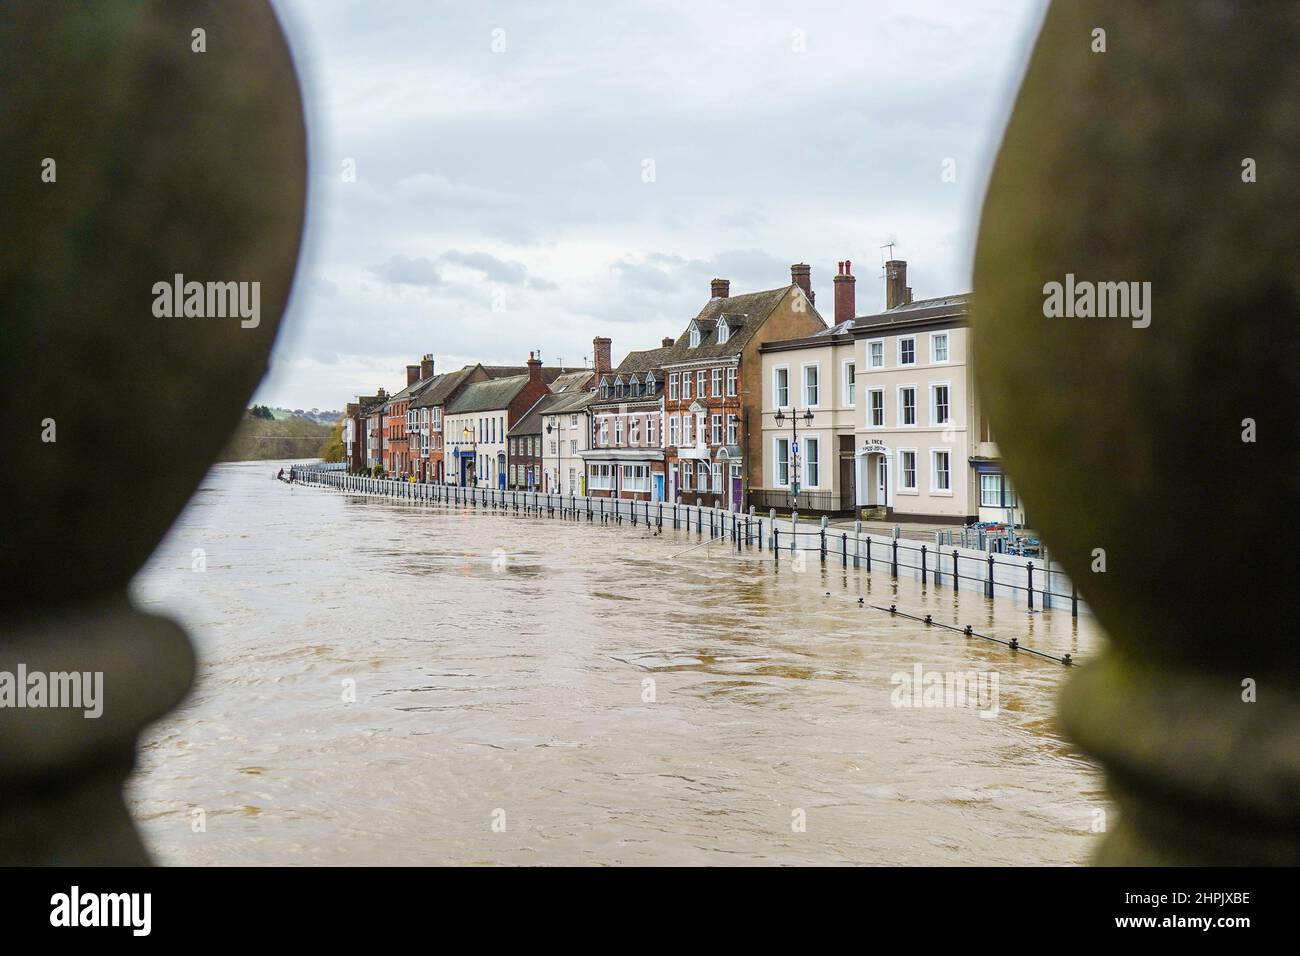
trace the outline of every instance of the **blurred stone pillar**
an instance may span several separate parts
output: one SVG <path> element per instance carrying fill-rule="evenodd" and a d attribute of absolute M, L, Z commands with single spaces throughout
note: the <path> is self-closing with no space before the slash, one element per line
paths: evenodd
<path fill-rule="evenodd" d="M 1295 561 L 1290 528 L 1300 493 L 1300 429 L 1296 427 L 1300 334 L 1300 5 L 1287 2 L 1073 0 L 1051 6 L 1014 108 L 985 201 L 975 266 L 974 362 L 993 432 L 1028 513 L 1110 634 L 1105 652 L 1074 674 L 1062 704 L 1067 732 L 1103 764 L 1121 819 L 1111 820 L 1098 860 L 1106 864 L 1300 863 L 1300 642 L 1296 640 Z M 1068 281 L 1150 283 L 1147 316 L 1049 317 L 1048 295 Z"/>
<path fill-rule="evenodd" d="M 127 586 L 169 527 L 230 435 L 265 368 L 297 262 L 305 206 L 306 138 L 300 94 L 285 39 L 269 4 L 260 0 L 83 0 L 74 4 L 8 0 L 0 8 L 0 156 L 6 234 L 0 247 L 0 430 L 4 515 L 0 561 L 0 675 L 61 673 L 102 674 L 102 715 L 87 717 L 84 709 L 0 706 L 0 864 L 123 864 L 148 862 L 121 793 L 142 729 L 182 700 L 194 675 L 194 657 L 187 637 L 175 623 L 132 607 Z M 156 284 L 176 282 L 258 282 L 258 311 L 221 318 L 205 295 L 198 317 L 163 317 Z"/>

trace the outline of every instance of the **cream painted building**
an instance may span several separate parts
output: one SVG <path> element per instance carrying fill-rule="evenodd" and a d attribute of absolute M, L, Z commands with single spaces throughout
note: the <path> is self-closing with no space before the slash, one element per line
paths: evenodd
<path fill-rule="evenodd" d="M 881 314 L 854 318 L 815 336 L 763 345 L 763 447 L 761 507 L 790 508 L 796 480 L 799 486 L 798 508 L 805 512 L 855 513 L 892 520 L 963 524 L 979 521 L 1025 521 L 1001 466 L 998 452 L 971 381 L 967 294 L 912 302 L 905 286 L 905 263 L 887 263 L 901 274 L 901 282 L 890 276 L 891 292 L 903 301 Z"/>
<path fill-rule="evenodd" d="M 592 431 L 590 405 L 595 396 L 585 388 L 561 395 L 556 402 L 545 410 L 543 417 L 543 468 L 547 477 L 547 487 L 562 494 L 582 496 L 586 494 L 585 464 L 580 452 L 590 449 Z"/>

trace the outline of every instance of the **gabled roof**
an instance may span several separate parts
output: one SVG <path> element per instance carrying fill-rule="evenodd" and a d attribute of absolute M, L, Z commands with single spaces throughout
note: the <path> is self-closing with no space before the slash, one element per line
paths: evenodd
<path fill-rule="evenodd" d="M 446 409 L 448 414 L 458 414 L 506 408 L 528 382 L 528 374 L 493 379 L 468 385 Z"/>
<path fill-rule="evenodd" d="M 430 387 L 424 390 L 416 400 L 412 403 L 412 407 L 419 408 L 428 407 L 443 404 L 459 384 L 460 386 L 478 366 L 464 366 L 459 370 L 434 376 Z"/>
<path fill-rule="evenodd" d="M 803 295 L 802 290 L 794 284 L 782 288 L 710 299 L 692 321 L 701 331 L 700 346 L 691 347 L 689 337 L 690 323 L 672 347 L 661 350 L 664 354 L 658 364 L 664 366 L 739 355 L 766 319 L 788 294 Z M 730 337 L 723 343 L 717 342 L 716 327 L 719 321 L 725 321 L 731 331 Z M 806 308 L 820 321 L 825 322 L 810 301 Z"/>
<path fill-rule="evenodd" d="M 626 376 L 658 370 L 662 365 L 663 358 L 672 351 L 673 347 L 645 350 L 628 353 L 617 368 L 609 374 Z"/>
<path fill-rule="evenodd" d="M 550 410 L 563 396 L 554 392 L 541 396 L 538 400 L 520 420 L 508 430 L 508 437 L 516 437 L 522 435 L 540 434 L 542 430 L 542 416 Z"/>

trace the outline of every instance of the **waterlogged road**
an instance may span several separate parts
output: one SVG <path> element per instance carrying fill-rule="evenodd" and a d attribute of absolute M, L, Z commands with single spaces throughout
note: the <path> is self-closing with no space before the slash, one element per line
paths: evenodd
<path fill-rule="evenodd" d="M 135 585 L 136 598 L 148 608 L 173 614 L 189 627 L 202 659 L 197 687 L 184 707 L 149 733 L 128 795 L 155 857 L 162 863 L 482 864 L 1060 864 L 1086 861 L 1105 802 L 1097 769 L 1060 737 L 1053 701 L 1069 670 L 1057 664 L 857 605 L 890 602 L 1046 650 L 1088 658 L 1101 640 L 1090 620 L 990 603 L 980 596 L 809 561 L 802 574 L 758 551 L 737 557 L 723 542 L 674 557 L 697 540 L 686 533 L 463 512 L 283 485 L 270 479 L 278 463 L 218 465 Z M 968 706 L 900 707 L 897 677 L 922 673 L 979 675 L 988 694 Z"/>

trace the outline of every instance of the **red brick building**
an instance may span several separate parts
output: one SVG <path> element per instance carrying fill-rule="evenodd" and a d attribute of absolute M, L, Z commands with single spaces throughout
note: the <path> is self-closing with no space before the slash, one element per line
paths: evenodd
<path fill-rule="evenodd" d="M 595 497 L 615 497 L 633 500 L 664 501 L 666 493 L 661 404 L 663 393 L 662 359 L 672 351 L 672 339 L 666 339 L 660 348 L 629 353 L 616 369 L 601 372 L 596 381 L 596 395 L 588 407 L 592 423 L 591 446 L 582 452 L 588 493 Z"/>
<path fill-rule="evenodd" d="M 664 446 L 668 499 L 740 510 L 746 507 L 750 473 L 761 470 L 761 419 L 762 393 L 760 345 L 768 341 L 803 337 L 826 329 L 826 324 L 815 308 L 808 264 L 792 265 L 790 286 L 732 296 L 728 279 L 712 279 L 710 299 L 661 359 L 664 378 Z"/>

